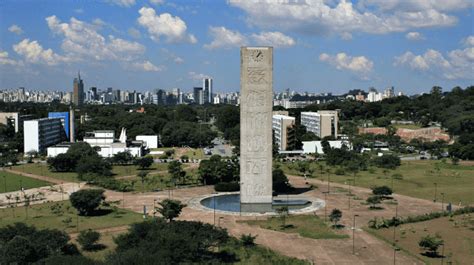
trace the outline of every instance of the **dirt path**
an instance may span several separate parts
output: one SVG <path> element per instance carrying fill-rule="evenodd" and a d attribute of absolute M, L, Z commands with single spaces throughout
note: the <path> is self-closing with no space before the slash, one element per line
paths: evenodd
<path fill-rule="evenodd" d="M 58 184 L 69 182 L 70 181 L 59 180 L 55 178 L 33 174 L 27 173 L 20 171 L 9 169 L 5 169 L 6 172 L 9 172 L 15 174 L 40 180 L 47 181 L 51 183 Z"/>
<path fill-rule="evenodd" d="M 98 229 L 94 230 L 102 234 L 109 233 L 119 233 L 127 231 L 129 227 L 130 226 L 127 225 L 123 226 L 110 227 L 106 228 Z M 68 235 L 72 238 L 70 239 L 75 239 L 78 237 L 79 233 L 75 232 L 71 233 Z"/>

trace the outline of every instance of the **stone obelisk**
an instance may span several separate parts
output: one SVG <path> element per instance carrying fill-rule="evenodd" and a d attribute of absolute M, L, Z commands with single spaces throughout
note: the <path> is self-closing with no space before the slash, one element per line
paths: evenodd
<path fill-rule="evenodd" d="M 241 76 L 240 82 L 241 86 L 240 105 L 240 176 L 241 183 L 240 186 L 241 190 L 240 194 L 242 210 L 256 211 L 265 210 L 271 207 L 272 199 L 272 116 L 273 94 L 272 85 L 273 81 L 272 77 L 273 67 L 273 47 L 241 47 Z"/>

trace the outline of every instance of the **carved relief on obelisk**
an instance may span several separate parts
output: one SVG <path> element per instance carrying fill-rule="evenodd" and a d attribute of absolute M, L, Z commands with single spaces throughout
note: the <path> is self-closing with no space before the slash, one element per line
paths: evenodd
<path fill-rule="evenodd" d="M 272 117 L 273 93 L 272 89 L 273 47 L 241 47 L 241 77 L 240 126 L 240 154 L 241 203 L 272 203 Z"/>

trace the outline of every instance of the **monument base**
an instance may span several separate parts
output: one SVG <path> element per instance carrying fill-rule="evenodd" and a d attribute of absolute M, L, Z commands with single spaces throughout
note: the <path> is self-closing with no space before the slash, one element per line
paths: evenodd
<path fill-rule="evenodd" d="M 251 212 L 258 213 L 269 212 L 273 212 L 272 205 L 272 203 L 242 203 L 240 204 L 241 210 L 241 212 Z"/>

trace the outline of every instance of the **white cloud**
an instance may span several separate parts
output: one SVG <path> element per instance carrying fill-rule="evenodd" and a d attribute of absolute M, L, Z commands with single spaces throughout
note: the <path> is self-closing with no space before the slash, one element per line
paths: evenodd
<path fill-rule="evenodd" d="M 182 42 L 195 43 L 198 41 L 192 34 L 187 34 L 187 27 L 185 22 L 181 18 L 177 16 L 173 16 L 168 13 L 164 13 L 157 15 L 154 9 L 146 7 L 142 7 L 139 11 L 140 16 L 137 21 L 142 26 L 147 29 L 151 39 L 159 43 L 162 37 L 165 37 L 167 42 L 176 43 Z"/>
<path fill-rule="evenodd" d="M 384 2 L 396 2 L 394 6 L 402 5 L 405 1 L 410 2 L 423 2 L 419 0 L 395 0 L 373 1 L 373 3 L 364 2 L 354 6 L 352 2 L 347 0 L 336 1 L 318 0 L 284 0 L 274 1 L 252 0 L 230 0 L 230 4 L 244 10 L 248 15 L 247 20 L 252 24 L 265 28 L 296 31 L 306 34 L 317 34 L 362 32 L 374 34 L 381 34 L 393 32 L 401 32 L 416 28 L 451 26 L 455 25 L 458 20 L 455 16 L 444 13 L 455 9 L 455 5 L 445 4 L 440 1 L 429 0 L 437 3 L 425 6 L 417 9 L 388 8 L 380 8 L 376 10 L 364 7 L 375 5 L 382 6 Z M 463 4 L 462 8 L 467 8 L 469 4 Z M 464 3 L 467 1 L 456 0 L 456 2 Z"/>
<path fill-rule="evenodd" d="M 321 53 L 319 57 L 319 61 L 325 62 L 335 67 L 339 70 L 347 70 L 355 74 L 360 78 L 364 80 L 368 80 L 370 72 L 372 72 L 373 68 L 373 62 L 364 56 L 358 56 L 354 57 L 350 56 L 345 53 L 339 53 L 335 55 L 330 55 L 325 53 Z"/>
<path fill-rule="evenodd" d="M 9 31 L 18 35 L 21 35 L 23 32 L 22 28 L 19 26 L 15 24 L 11 25 L 8 29 Z"/>
<path fill-rule="evenodd" d="M 107 0 L 105 1 L 111 4 L 116 5 L 123 7 L 130 7 L 136 4 L 136 0 Z"/>
<path fill-rule="evenodd" d="M 81 8 L 77 8 L 79 9 L 74 9 L 74 12 L 80 14 L 84 13 L 84 10 Z"/>
<path fill-rule="evenodd" d="M 210 27 L 209 30 L 210 35 L 213 37 L 213 41 L 209 44 L 205 44 L 204 47 L 208 49 L 214 49 L 221 48 L 228 49 L 236 47 L 239 47 L 248 43 L 247 37 L 246 37 L 239 32 L 230 30 L 224 27 Z"/>
<path fill-rule="evenodd" d="M 0 51 L 0 65 L 10 65 L 14 66 L 19 64 L 20 63 L 14 60 L 9 58 L 9 56 L 8 52 L 4 51 Z"/>
<path fill-rule="evenodd" d="M 251 36 L 257 45 L 273 46 L 274 47 L 281 48 L 294 46 L 297 42 L 292 38 L 288 36 L 287 36 L 280 32 L 262 32 L 259 34 L 252 34 Z"/>
<path fill-rule="evenodd" d="M 342 32 L 340 35 L 340 36 L 342 40 L 347 40 L 345 41 L 349 40 L 352 40 L 353 37 L 351 33 L 347 32 Z"/>
<path fill-rule="evenodd" d="M 141 71 L 152 72 L 159 72 L 164 70 L 164 66 L 157 66 L 152 63 L 151 62 L 146 60 L 147 61 L 131 63 L 132 69 Z"/>
<path fill-rule="evenodd" d="M 133 28 L 129 28 L 128 30 L 128 34 L 132 37 L 137 39 L 141 38 L 141 34 L 140 31 L 132 27 Z"/>
<path fill-rule="evenodd" d="M 137 42 L 133 42 L 111 36 L 108 37 L 108 40 L 98 32 L 95 26 L 79 20 L 71 18 L 69 23 L 63 23 L 55 16 L 51 16 L 46 18 L 47 23 L 49 27 L 54 34 L 63 36 L 63 39 L 61 47 L 63 49 L 67 56 L 75 60 L 90 60 L 90 59 L 98 61 L 109 60 L 132 60 L 145 52 L 145 47 Z"/>
<path fill-rule="evenodd" d="M 384 11 L 399 10 L 413 12 L 432 9 L 440 11 L 455 11 L 465 9 L 472 7 L 474 3 L 470 0 L 361 0 L 358 4 L 359 7 L 369 7 L 373 6 L 379 9 Z"/>
<path fill-rule="evenodd" d="M 27 62 L 32 63 L 44 64 L 51 65 L 55 65 L 59 63 L 64 61 L 68 61 L 68 59 L 61 56 L 55 53 L 50 49 L 45 49 L 36 41 L 30 41 L 29 39 L 25 39 L 17 44 L 13 45 L 13 50 L 18 54 L 24 57 Z"/>
<path fill-rule="evenodd" d="M 406 39 L 414 41 L 423 40 L 424 40 L 424 38 L 422 34 L 418 32 L 408 32 L 405 36 Z"/>
<path fill-rule="evenodd" d="M 183 59 L 172 52 L 165 48 L 161 48 L 160 50 L 163 54 L 163 56 L 166 60 L 168 62 L 172 61 L 173 62 L 177 64 L 181 64 L 184 63 L 184 59 Z"/>
<path fill-rule="evenodd" d="M 449 80 L 466 79 L 474 79 L 474 47 L 473 43 L 465 43 L 467 47 L 463 49 L 458 49 L 447 52 L 445 56 L 439 51 L 432 49 L 427 50 L 424 54 L 416 55 L 409 51 L 395 58 L 394 66 L 405 66 L 417 71 L 429 73 L 435 76 L 441 76 Z"/>
<path fill-rule="evenodd" d="M 470 35 L 472 36 L 469 36 L 462 41 L 463 45 L 469 47 L 470 45 L 470 47 L 474 46 L 474 36 Z"/>
<path fill-rule="evenodd" d="M 201 80 L 205 78 L 209 78 L 210 76 L 205 74 L 199 73 L 198 73 L 191 71 L 192 72 L 188 72 L 188 78 L 194 80 Z"/>
<path fill-rule="evenodd" d="M 184 63 L 184 59 L 183 59 L 180 57 L 176 57 L 172 60 L 177 64 L 181 64 Z"/>
<path fill-rule="evenodd" d="M 154 5 L 159 5 L 164 4 L 165 1 L 163 0 L 150 0 L 150 3 Z"/>

